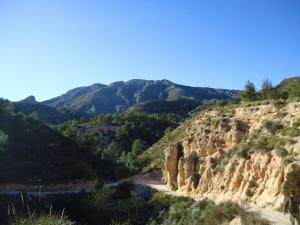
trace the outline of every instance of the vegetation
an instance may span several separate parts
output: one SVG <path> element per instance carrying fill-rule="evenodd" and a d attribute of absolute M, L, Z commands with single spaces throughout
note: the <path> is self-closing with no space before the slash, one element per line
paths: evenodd
<path fill-rule="evenodd" d="M 241 93 L 241 97 L 243 101 L 252 101 L 257 100 L 257 96 L 255 86 L 252 82 L 248 81 L 247 82 L 244 88 L 244 92 Z"/>
<path fill-rule="evenodd" d="M 0 154 L 5 152 L 7 148 L 8 136 L 9 135 L 5 134 L 1 129 L 0 131 Z"/>
<path fill-rule="evenodd" d="M 192 204 L 191 202 L 185 201 L 176 202 L 169 207 L 169 210 L 164 213 L 160 216 L 150 222 L 149 225 L 161 225 L 165 224 L 180 225 L 184 224 L 197 225 L 211 225 L 228 223 L 235 218 L 238 217 L 241 219 L 242 224 L 268 225 L 269 222 L 261 218 L 257 215 L 253 213 L 248 212 L 237 204 L 228 202 L 221 203 L 217 205 L 210 201 L 206 200 Z"/>
<path fill-rule="evenodd" d="M 0 207 L 6 208 L 5 204 L 9 202 L 9 209 L 13 209 L 10 215 L 1 214 L 0 218 L 4 225 L 66 225 L 80 224 L 93 225 L 156 225 L 171 224 L 178 225 L 184 224 L 199 225 L 213 225 L 228 222 L 237 217 L 241 218 L 242 224 L 249 224 L 266 225 L 269 223 L 253 213 L 249 213 L 235 203 L 225 202 L 217 205 L 212 202 L 207 200 L 196 202 L 193 199 L 185 197 L 174 197 L 161 193 L 156 193 L 148 199 L 133 195 L 129 192 L 135 187 L 130 183 L 124 183 L 112 188 L 100 189 L 90 194 L 82 193 L 78 195 L 70 195 L 47 197 L 32 197 L 22 196 L 15 199 L 8 199 L 8 197 L 1 197 Z M 64 215 L 69 215 L 69 219 Z"/>
<path fill-rule="evenodd" d="M 73 120 L 56 127 L 62 134 L 78 143 L 83 148 L 90 152 L 92 156 L 89 162 L 98 168 L 98 175 L 103 176 L 107 179 L 116 179 L 126 177 L 138 172 L 145 166 L 144 161 L 140 160 L 140 155 L 149 147 L 156 142 L 162 137 L 167 134 L 176 127 L 181 119 L 179 116 L 172 114 L 149 114 L 133 112 L 126 113 L 100 115 L 88 120 L 88 119 Z M 99 165 L 105 165 L 105 169 Z"/>
<path fill-rule="evenodd" d="M 43 102 L 44 104 L 58 108 L 62 108 L 67 106 L 68 109 L 78 111 L 82 113 L 87 113 L 93 116 L 106 113 L 118 113 L 126 111 L 131 106 L 148 101 L 170 101 L 189 98 L 199 102 L 210 99 L 232 99 L 238 97 L 238 91 L 232 90 L 218 89 L 195 87 L 190 87 L 176 84 L 166 80 L 151 81 L 149 80 L 140 80 L 136 79 L 125 82 L 115 82 L 109 85 L 95 84 L 85 87 L 80 87 L 69 91 L 63 95 Z M 159 106 L 168 105 L 166 108 L 169 112 L 169 107 L 174 108 L 173 104 L 169 102 L 158 102 Z M 148 108 L 149 102 L 142 106 Z M 158 104 L 154 102 L 150 104 Z M 153 113 L 153 109 L 149 110 Z"/>
<path fill-rule="evenodd" d="M 257 92 L 255 86 L 252 82 L 248 81 L 245 86 L 243 91 L 240 95 L 242 99 L 242 101 L 246 102 L 250 102 L 260 100 L 278 100 L 280 99 L 285 101 L 287 100 L 294 101 L 298 101 L 300 98 L 300 78 L 298 77 L 294 77 L 296 78 L 291 78 L 283 80 L 278 86 L 274 87 L 272 85 L 271 81 L 267 79 L 262 82 L 261 89 Z"/>
<path fill-rule="evenodd" d="M 33 118 L 34 119 L 39 120 L 45 123 L 50 124 L 60 124 L 73 119 L 80 119 L 81 116 L 85 116 L 84 114 L 80 114 L 76 112 L 66 109 L 58 109 L 54 107 L 49 106 L 42 103 L 36 102 L 34 97 L 32 96 L 31 96 L 19 102 L 14 102 L 13 104 L 17 111 L 19 111 Z"/>
<path fill-rule="evenodd" d="M 15 222 L 11 225 L 75 225 L 75 223 L 70 221 L 66 218 L 63 216 L 58 216 L 46 214 L 41 214 L 43 215 L 33 215 L 23 218 L 18 218 L 16 222 Z"/>
<path fill-rule="evenodd" d="M 165 149 L 169 148 L 176 144 L 180 140 L 182 140 L 184 133 L 185 129 L 191 121 L 187 119 L 178 127 L 171 132 L 167 132 L 159 141 L 154 144 L 146 151 L 140 156 L 140 162 L 144 165 L 143 168 L 143 172 L 151 171 L 152 170 L 159 169 L 163 168 L 164 162 L 164 153 Z"/>
<path fill-rule="evenodd" d="M 1 126 L 0 135 L 0 182 L 28 183 L 33 184 L 51 183 L 64 182 L 68 180 L 81 179 L 91 179 L 95 177 L 93 170 L 86 162 L 87 154 L 74 143 L 57 132 L 51 129 L 47 126 L 20 113 L 16 113 L 13 106 L 8 101 L 0 100 L 0 122 Z"/>
<path fill-rule="evenodd" d="M 143 112 L 148 114 L 159 113 L 171 113 L 176 114 L 182 116 L 187 116 L 189 112 L 196 108 L 201 103 L 198 101 L 193 99 L 187 98 L 182 98 L 180 99 L 168 101 L 161 100 L 151 101 L 147 101 L 136 105 L 128 109 L 128 111 L 139 112 Z"/>

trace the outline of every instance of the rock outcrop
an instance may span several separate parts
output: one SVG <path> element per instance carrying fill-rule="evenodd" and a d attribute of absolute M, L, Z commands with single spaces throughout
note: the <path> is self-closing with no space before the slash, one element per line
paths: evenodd
<path fill-rule="evenodd" d="M 195 196 L 207 197 L 216 200 L 230 200 L 254 204 L 260 206 L 268 206 L 279 207 L 282 203 L 285 195 L 291 190 L 295 190 L 300 198 L 300 162 L 298 156 L 300 146 L 297 120 L 300 118 L 300 103 L 285 103 L 250 106 L 242 106 L 230 109 L 216 110 L 207 110 L 199 113 L 186 127 L 180 142 L 172 144 L 165 152 L 165 164 L 164 179 L 168 186 L 174 190 L 182 191 Z M 293 133 L 287 132 L 293 128 Z"/>

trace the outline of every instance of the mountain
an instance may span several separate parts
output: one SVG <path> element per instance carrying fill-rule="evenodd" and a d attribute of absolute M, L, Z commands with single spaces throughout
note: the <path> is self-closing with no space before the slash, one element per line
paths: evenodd
<path fill-rule="evenodd" d="M 78 119 L 83 115 L 73 111 L 63 108 L 58 109 L 56 108 L 36 101 L 34 96 L 29 96 L 23 100 L 16 102 L 13 103 L 17 111 L 19 111 L 27 115 L 34 117 L 39 120 L 45 123 L 52 124 L 60 124 L 73 119 Z"/>
<path fill-rule="evenodd" d="M 6 101 L 0 99 L 0 183 L 42 184 L 53 183 L 59 183 L 72 180 L 83 179 L 88 179 L 94 177 L 94 173 L 90 166 L 85 161 L 85 153 L 78 147 L 76 143 L 68 139 L 59 133 L 40 122 L 24 115 L 13 111 L 13 105 Z"/>
<path fill-rule="evenodd" d="M 282 80 L 275 88 L 280 90 L 281 91 L 288 91 L 289 87 L 293 85 L 298 84 L 300 83 L 300 76 L 296 77 L 293 77 Z"/>
<path fill-rule="evenodd" d="M 94 84 L 90 86 L 75 88 L 60 96 L 43 102 L 43 104 L 59 108 L 65 108 L 91 114 L 96 114 L 109 113 L 122 112 L 134 105 L 151 100 L 177 100 L 183 98 L 193 99 L 199 101 L 210 99 L 227 99 L 238 98 L 239 91 L 234 90 L 218 89 L 199 87 L 192 87 L 176 84 L 166 80 L 157 80 L 159 81 L 134 79 L 126 82 L 121 81 L 112 83 L 110 85 Z"/>

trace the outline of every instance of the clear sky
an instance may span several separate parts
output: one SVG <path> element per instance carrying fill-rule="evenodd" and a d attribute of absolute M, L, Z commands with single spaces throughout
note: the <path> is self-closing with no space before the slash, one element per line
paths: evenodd
<path fill-rule="evenodd" d="M 206 86 L 219 88 L 242 89 L 245 83 L 249 79 L 259 86 L 264 78 L 269 78 L 275 84 L 287 77 L 300 75 L 300 0 L 294 0 L 165 0 L 44 0 L 0 0 L 0 96 L 13 100 L 19 100 L 29 95 L 35 95 L 38 100 L 45 100 L 59 95 L 75 87 L 99 83 L 108 84 L 114 81 L 122 80 L 126 81 L 134 78 L 149 79 L 168 79 L 176 83 L 194 86 Z"/>

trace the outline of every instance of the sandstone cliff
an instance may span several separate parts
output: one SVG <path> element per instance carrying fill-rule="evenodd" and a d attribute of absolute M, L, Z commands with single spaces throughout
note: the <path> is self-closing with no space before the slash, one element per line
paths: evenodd
<path fill-rule="evenodd" d="M 183 130 L 179 138 L 165 149 L 164 181 L 174 190 L 182 191 L 195 196 L 206 197 L 216 200 L 230 200 L 242 202 L 246 202 L 260 206 L 268 206 L 279 207 L 287 193 L 294 189 L 300 198 L 300 156 L 300 136 L 299 123 L 300 115 L 300 103 L 274 103 L 272 104 L 240 106 L 233 108 L 224 108 L 220 110 L 207 110 L 201 112 L 193 118 Z"/>

